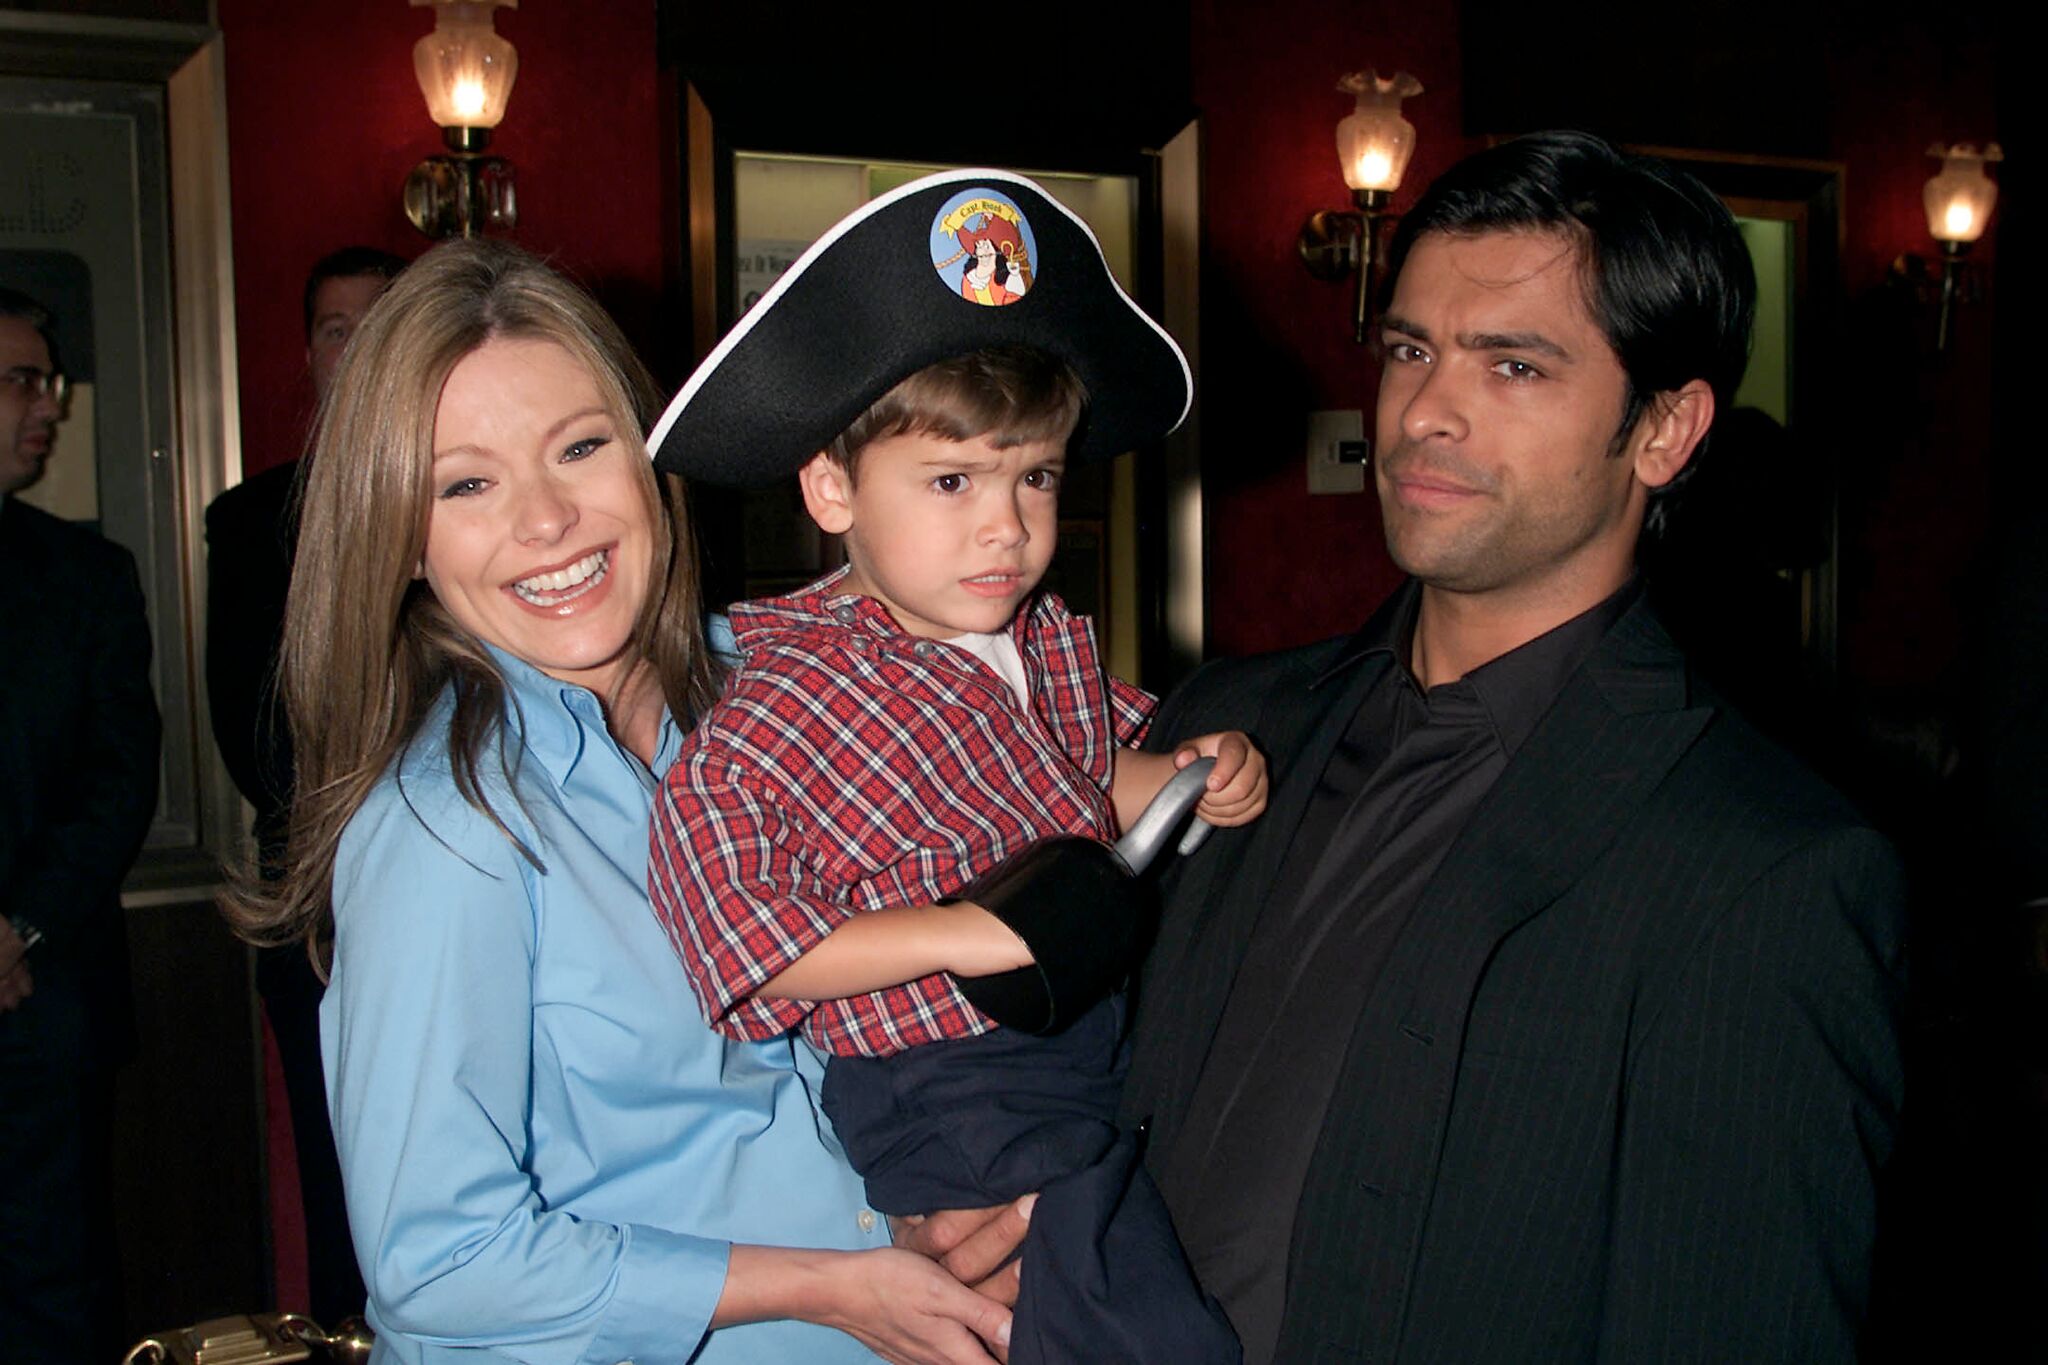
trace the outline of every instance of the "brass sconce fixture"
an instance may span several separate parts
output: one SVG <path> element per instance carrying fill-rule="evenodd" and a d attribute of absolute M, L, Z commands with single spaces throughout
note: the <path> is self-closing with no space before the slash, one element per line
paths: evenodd
<path fill-rule="evenodd" d="M 493 130 L 503 118 L 517 73 L 518 55 L 513 45 L 493 30 L 493 10 L 500 6 L 516 9 L 518 0 L 410 0 L 411 6 L 434 6 L 436 28 L 414 45 L 414 69 L 431 118 L 440 128 L 449 154 L 430 157 L 410 172 L 404 188 L 404 209 L 414 226 L 430 237 L 476 236 L 486 227 L 510 229 L 517 223 L 512 164 L 502 158 L 483 154 Z"/>
<path fill-rule="evenodd" d="M 1382 221 L 1390 216 L 1391 195 L 1398 188 L 1414 148 L 1416 130 L 1399 112 L 1404 99 L 1424 92 L 1419 80 L 1404 72 L 1385 79 L 1371 69 L 1343 76 L 1336 88 L 1357 98 L 1354 110 L 1337 124 L 1336 138 L 1341 170 L 1356 207 L 1348 211 L 1320 210 L 1309 216 L 1296 243 L 1304 264 L 1315 278 L 1335 281 L 1356 274 L 1353 314 L 1354 341 L 1367 341 L 1370 303 L 1382 263 L 1379 242 Z"/>
<path fill-rule="evenodd" d="M 1938 353 L 1947 349 L 1955 305 L 1977 298 L 1977 293 L 1966 273 L 1966 258 L 1986 228 L 1997 199 L 1998 185 L 1986 175 L 1986 164 L 2004 160 L 1998 143 L 1989 143 L 1980 151 L 1974 144 L 1960 143 L 1949 147 L 1936 142 L 1927 153 L 1941 162 L 1941 169 L 1927 181 L 1922 195 L 1930 235 L 1942 245 L 1939 285 L 1932 280 L 1929 263 L 1913 253 L 1902 254 L 1893 264 L 1892 275 L 1924 293 L 1935 293 L 1939 301 L 1934 347 Z"/>

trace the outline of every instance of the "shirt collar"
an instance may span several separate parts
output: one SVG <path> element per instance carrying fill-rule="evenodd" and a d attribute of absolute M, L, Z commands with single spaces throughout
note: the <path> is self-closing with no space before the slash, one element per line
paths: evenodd
<path fill-rule="evenodd" d="M 1469 672 L 1464 679 L 1473 686 L 1492 718 L 1504 749 L 1511 755 L 1528 739 L 1567 683 L 1641 593 L 1640 579 L 1632 575 L 1622 587 L 1598 604 L 1537 637 Z"/>
<path fill-rule="evenodd" d="M 784 595 L 736 602 L 727 610 L 737 650 L 748 651 L 762 636 L 792 630 L 803 631 L 832 626 L 855 629 L 875 638 L 904 634 L 882 603 L 863 595 L 839 590 L 838 586 L 850 571 L 850 565 L 843 565 L 817 580 Z"/>
<path fill-rule="evenodd" d="M 1591 608 L 1477 668 L 1449 686 L 1468 685 L 1486 709 L 1504 749 L 1511 755 L 1529 736 L 1567 682 L 1642 593 L 1640 577 L 1632 574 L 1621 588 Z M 1422 690 L 1410 667 L 1411 645 L 1419 611 L 1421 583 L 1411 578 L 1381 605 L 1315 681 L 1316 686 L 1368 658 L 1383 656 L 1397 672 L 1393 675 L 1420 694 Z"/>
<path fill-rule="evenodd" d="M 554 678 L 495 645 L 485 645 L 506 684 L 508 696 L 508 725 L 559 785 L 567 784 L 594 737 L 614 745 L 622 755 L 627 752 L 610 738 L 600 701 L 590 689 Z M 663 774 L 680 746 L 681 732 L 664 707 L 652 773 L 656 778 Z"/>
<path fill-rule="evenodd" d="M 1374 612 L 1345 645 L 1336 658 L 1310 685 L 1318 687 L 1336 675 L 1372 656 L 1385 656 L 1406 669 L 1406 644 L 1411 639 L 1420 598 L 1420 584 L 1412 578 L 1406 580 Z"/>

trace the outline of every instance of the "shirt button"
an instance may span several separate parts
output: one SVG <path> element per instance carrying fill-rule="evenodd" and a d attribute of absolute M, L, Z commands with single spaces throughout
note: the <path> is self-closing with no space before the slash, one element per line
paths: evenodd
<path fill-rule="evenodd" d="M 842 604 L 832 609 L 832 614 L 837 621 L 845 625 L 851 625 L 856 621 L 858 614 L 857 609 L 851 604 Z"/>
<path fill-rule="evenodd" d="M 871 1210 L 863 1209 L 857 1216 L 857 1223 L 861 1233 L 872 1233 L 876 1226 L 877 1221 L 875 1213 Z"/>
<path fill-rule="evenodd" d="M 928 640 L 919 640 L 912 647 L 913 653 L 920 658 L 930 658 L 934 652 L 934 645 Z"/>

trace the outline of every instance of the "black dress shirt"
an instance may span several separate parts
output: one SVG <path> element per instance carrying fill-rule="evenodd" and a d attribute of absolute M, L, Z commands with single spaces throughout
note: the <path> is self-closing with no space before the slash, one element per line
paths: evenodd
<path fill-rule="evenodd" d="M 1357 666 L 1381 667 L 1342 740 L 1330 755 L 1295 836 L 1280 880 L 1258 922 L 1192 1096 L 1185 1131 L 1160 1179 L 1199 1279 L 1222 1303 L 1244 1343 L 1247 1365 L 1273 1360 L 1284 1305 L 1288 1248 L 1303 1183 L 1357 1015 L 1418 898 L 1469 818 L 1570 677 L 1637 595 L 1634 581 L 1598 606 L 1452 682 L 1423 690 L 1408 666 L 1421 588 L 1411 581 L 1379 610 L 1318 686 Z"/>

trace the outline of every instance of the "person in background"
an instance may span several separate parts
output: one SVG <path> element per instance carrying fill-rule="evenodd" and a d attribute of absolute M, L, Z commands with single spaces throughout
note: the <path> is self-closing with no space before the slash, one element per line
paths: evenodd
<path fill-rule="evenodd" d="M 112 1070 L 133 1045 L 120 889 L 149 828 L 157 802 L 160 724 L 150 679 L 151 641 L 136 563 L 129 551 L 14 496 L 38 479 L 55 449 L 65 394 L 48 311 L 16 289 L 0 288 L 0 1356 L 11 1365 L 67 1365 L 115 1356 L 120 1319 L 109 1186 Z"/>
<path fill-rule="evenodd" d="M 253 475 L 214 498 L 204 517 L 208 550 L 207 685 L 214 739 L 238 788 L 254 809 L 254 836 L 263 865 L 276 869 L 283 854 L 292 778 L 291 744 L 274 685 L 296 532 L 303 460 L 295 458 Z M 364 1291 L 350 1239 L 322 1082 L 317 1031 L 317 1008 L 322 988 L 302 951 L 266 948 L 257 959 L 257 984 L 278 1050 L 288 1101 L 307 1243 L 308 1312 L 325 1327 L 363 1310 Z M 309 271 L 302 298 L 307 364 L 316 402 L 324 402 L 344 349 L 364 313 L 406 262 L 374 247 L 349 246 L 323 256 Z"/>

